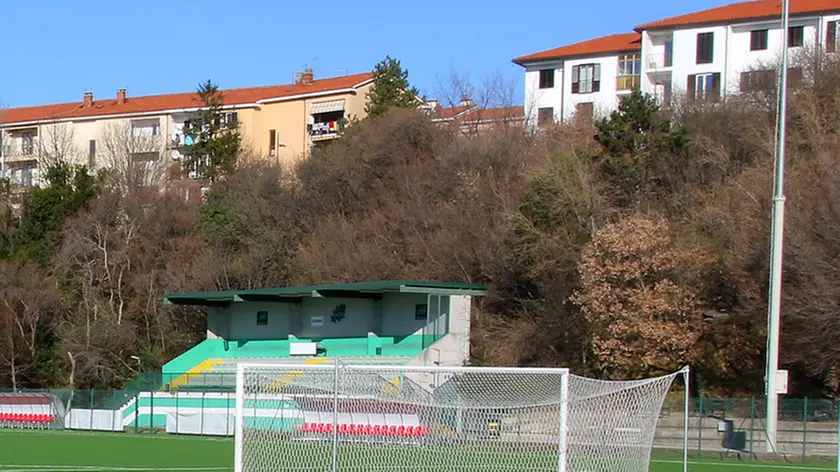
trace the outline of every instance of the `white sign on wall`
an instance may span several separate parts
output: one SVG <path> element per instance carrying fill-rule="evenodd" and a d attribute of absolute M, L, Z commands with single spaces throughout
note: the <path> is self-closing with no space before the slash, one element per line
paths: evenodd
<path fill-rule="evenodd" d="M 312 316 L 311 319 L 311 326 L 314 327 L 322 327 L 324 324 L 324 317 L 322 316 Z"/>

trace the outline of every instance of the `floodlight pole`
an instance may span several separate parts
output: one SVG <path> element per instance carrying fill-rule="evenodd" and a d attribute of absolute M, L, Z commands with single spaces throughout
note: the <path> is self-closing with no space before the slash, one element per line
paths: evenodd
<path fill-rule="evenodd" d="M 780 89 L 778 115 L 778 140 L 776 148 L 774 193 L 773 202 L 771 256 L 766 364 L 766 426 L 767 452 L 774 452 L 776 447 L 778 414 L 778 379 L 780 331 L 780 307 L 781 303 L 784 213 L 785 208 L 784 179 L 786 128 L 786 115 L 789 15 L 789 0 L 783 0 L 782 22 L 783 26 L 783 39 L 780 78 Z"/>

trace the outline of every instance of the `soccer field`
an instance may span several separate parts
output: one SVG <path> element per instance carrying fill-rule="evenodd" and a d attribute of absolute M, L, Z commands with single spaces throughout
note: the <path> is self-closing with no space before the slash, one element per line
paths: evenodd
<path fill-rule="evenodd" d="M 111 433 L 58 432 L 15 430 L 0 430 L 0 472 L 121 472 L 169 471 L 178 472 L 228 472 L 233 470 L 233 441 L 228 438 L 221 439 L 202 437 L 175 437 L 162 434 L 139 435 Z M 697 460 L 690 463 L 689 470 L 693 472 L 764 472 L 801 470 L 812 471 L 829 471 L 837 469 L 826 463 L 784 463 L 725 461 L 719 460 Z M 651 466 L 651 472 L 680 472 L 683 464 L 673 455 L 655 454 Z M 358 463 L 346 464 L 346 469 L 361 472 L 365 471 L 364 458 L 360 458 Z M 329 467 L 323 469 L 316 466 L 309 470 L 313 472 L 329 472 Z M 397 466 L 385 468 L 376 467 L 383 472 L 405 468 Z M 428 467 L 410 467 L 434 471 L 444 468 Z M 276 471 L 288 470 L 281 464 L 277 464 Z"/>

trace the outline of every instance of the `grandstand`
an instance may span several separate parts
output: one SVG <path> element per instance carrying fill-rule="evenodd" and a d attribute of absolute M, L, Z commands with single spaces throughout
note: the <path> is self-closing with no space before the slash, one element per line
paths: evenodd
<path fill-rule="evenodd" d="M 85 418 L 84 425 L 95 429 L 118 430 L 138 424 L 156 428 L 176 429 L 178 433 L 232 434 L 234 402 L 235 373 L 239 362 L 298 364 L 332 363 L 336 358 L 347 364 L 438 366 L 462 366 L 469 362 L 469 338 L 472 297 L 487 295 L 482 285 L 415 281 L 380 281 L 360 283 L 213 292 L 166 294 L 164 304 L 204 307 L 207 317 L 207 334 L 204 340 L 164 365 L 162 374 L 150 381 L 148 376 L 139 378 L 106 402 L 105 407 L 95 411 L 72 409 L 71 414 Z M 320 412 L 291 403 L 290 414 L 299 415 L 301 422 L 317 424 L 326 421 Z M 429 377 L 411 380 L 430 385 L 442 379 Z M 413 426 L 413 418 L 399 419 L 399 426 Z M 397 420 L 383 418 L 382 426 L 391 425 Z M 291 372 L 286 382 L 303 372 Z M 260 417 L 259 404 L 253 412 L 254 417 Z M 389 379 L 397 384 L 401 379 Z"/>

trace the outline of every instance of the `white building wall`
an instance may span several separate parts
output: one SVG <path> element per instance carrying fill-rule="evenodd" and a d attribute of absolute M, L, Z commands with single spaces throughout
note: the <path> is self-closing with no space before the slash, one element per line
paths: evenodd
<path fill-rule="evenodd" d="M 564 95 L 569 98 L 563 102 L 562 121 L 568 121 L 574 118 L 577 105 L 584 103 L 592 103 L 595 117 L 603 117 L 618 106 L 619 94 L 617 90 L 618 64 L 618 54 L 600 57 L 580 58 L 566 61 L 564 73 Z M 572 77 L 573 67 L 586 64 L 600 64 L 600 91 L 591 93 L 572 93 Z M 621 94 L 629 93 L 629 91 L 622 91 Z"/>
<path fill-rule="evenodd" d="M 720 73 L 722 78 L 726 76 L 725 72 L 727 65 L 727 41 L 730 40 L 727 26 L 710 26 L 708 27 L 682 29 L 673 32 L 673 57 L 672 80 L 672 90 L 674 94 L 683 94 L 687 91 L 688 76 L 693 74 Z M 714 33 L 713 54 L 713 62 L 706 64 L 697 64 L 696 58 L 698 33 Z M 653 93 L 652 89 L 644 91 L 648 93 Z"/>
<path fill-rule="evenodd" d="M 527 127 L 534 129 L 537 125 L 538 115 L 538 108 L 552 107 L 555 111 L 555 121 L 560 121 L 560 113 L 563 101 L 563 65 L 562 61 L 557 61 L 530 65 L 526 67 L 525 82 L 525 114 Z M 554 70 L 555 74 L 554 87 L 541 89 L 539 87 L 540 70 L 545 69 Z"/>
<path fill-rule="evenodd" d="M 781 21 L 758 21 L 733 25 L 722 25 L 684 28 L 671 31 L 644 31 L 642 39 L 643 63 L 643 75 L 642 88 L 644 92 L 653 94 L 655 77 L 661 78 L 669 71 L 674 94 L 684 94 L 687 89 L 689 74 L 721 73 L 721 95 L 725 96 L 739 93 L 741 72 L 772 66 L 779 62 L 783 44 L 787 42 L 787 33 L 782 30 Z M 791 58 L 794 63 L 798 51 L 824 44 L 827 21 L 840 20 L 840 14 L 826 17 L 817 17 L 793 18 L 790 22 L 790 27 L 803 26 L 804 48 L 790 48 Z M 714 32 L 713 62 L 709 64 L 696 64 L 697 35 L 706 32 Z M 654 39 L 671 33 L 673 40 L 673 67 L 661 69 L 657 76 L 652 73 L 651 62 L 664 53 L 664 43 Z M 750 51 L 752 30 L 768 29 L 768 48 L 764 50 Z"/>

